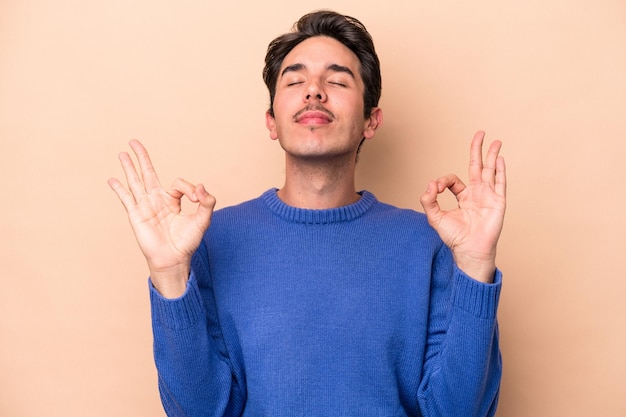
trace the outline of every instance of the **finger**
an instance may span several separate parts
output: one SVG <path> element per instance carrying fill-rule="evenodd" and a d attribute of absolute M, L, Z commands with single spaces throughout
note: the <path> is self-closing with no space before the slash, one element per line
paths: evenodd
<path fill-rule="evenodd" d="M 196 214 L 196 221 L 201 230 L 206 230 L 209 226 L 213 211 L 216 203 L 216 199 L 208 193 L 202 184 L 195 187 L 194 194 L 197 198 L 199 205 Z"/>
<path fill-rule="evenodd" d="M 482 181 L 487 183 L 494 186 L 496 171 L 496 163 L 502 144 L 500 141 L 494 141 L 489 147 L 485 159 L 482 171 Z"/>
<path fill-rule="evenodd" d="M 476 183 L 481 181 L 483 165 L 482 160 L 482 149 L 483 141 L 485 134 L 483 131 L 478 131 L 474 136 L 471 143 L 470 148 L 469 178 L 470 183 Z"/>
<path fill-rule="evenodd" d="M 148 153 L 145 147 L 137 140 L 131 140 L 129 144 L 137 157 L 141 171 L 141 175 L 147 191 L 161 187 L 159 180 Z"/>
<path fill-rule="evenodd" d="M 128 153 L 122 152 L 118 156 L 122 166 L 130 191 L 133 195 L 135 200 L 144 195 L 146 191 L 145 190 L 144 185 L 139 176 L 136 170 L 135 166 Z"/>
<path fill-rule="evenodd" d="M 503 157 L 499 156 L 496 161 L 495 186 L 495 192 L 502 196 L 506 196 L 506 170 L 505 161 Z"/>
<path fill-rule="evenodd" d="M 173 183 L 171 188 L 166 191 L 172 197 L 180 200 L 184 195 L 190 200 L 194 202 L 198 201 L 197 197 L 194 192 L 195 192 L 196 186 L 193 184 L 181 178 L 177 178 Z"/>
<path fill-rule="evenodd" d="M 107 181 L 112 190 L 115 192 L 126 210 L 129 211 L 131 207 L 135 205 L 136 201 L 132 194 L 126 190 L 120 182 L 120 181 L 114 178 L 112 178 Z"/>
<path fill-rule="evenodd" d="M 437 192 L 441 193 L 447 189 L 448 189 L 456 196 L 464 190 L 466 186 L 460 178 L 454 174 L 450 174 L 446 176 L 441 177 L 436 180 L 437 188 Z"/>

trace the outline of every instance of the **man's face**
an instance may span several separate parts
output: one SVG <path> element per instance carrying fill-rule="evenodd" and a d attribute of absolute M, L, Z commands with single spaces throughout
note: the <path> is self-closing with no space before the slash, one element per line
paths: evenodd
<path fill-rule="evenodd" d="M 348 48 L 333 38 L 318 36 L 306 40 L 297 45 L 284 59 L 278 76 L 274 101 L 274 118 L 267 112 L 266 123 L 272 139 L 278 139 L 286 153 L 294 157 L 309 158 L 351 156 L 355 157 L 357 148 L 361 140 L 373 137 L 376 129 L 382 121 L 382 112 L 377 108 L 372 109 L 372 116 L 364 118 L 364 86 L 360 73 L 360 63 L 356 55 Z"/>

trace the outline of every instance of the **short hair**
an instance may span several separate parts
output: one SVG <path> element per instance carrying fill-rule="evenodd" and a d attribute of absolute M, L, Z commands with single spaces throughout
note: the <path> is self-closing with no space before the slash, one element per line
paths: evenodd
<path fill-rule="evenodd" d="M 360 63 L 360 74 L 364 84 L 364 109 L 365 117 L 370 117 L 372 108 L 378 106 L 382 86 L 380 64 L 371 36 L 363 24 L 355 18 L 326 10 L 322 10 L 303 15 L 294 25 L 291 32 L 279 36 L 269 44 L 265 59 L 265 66 L 263 70 L 263 79 L 269 91 L 270 99 L 269 114 L 274 117 L 273 106 L 279 72 L 285 57 L 291 50 L 304 40 L 318 36 L 325 36 L 333 38 L 349 48 L 357 57 Z"/>

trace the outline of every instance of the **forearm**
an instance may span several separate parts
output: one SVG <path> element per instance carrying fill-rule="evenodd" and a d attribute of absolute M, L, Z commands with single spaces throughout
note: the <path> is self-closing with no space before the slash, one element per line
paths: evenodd
<path fill-rule="evenodd" d="M 420 404 L 423 409 L 424 415 L 429 417 L 457 415 L 478 416 L 491 416 L 495 414 L 502 370 L 496 315 L 502 275 L 497 270 L 494 284 L 483 284 L 473 280 L 456 270 L 454 278 L 450 317 L 445 329 L 445 334 L 431 347 L 429 358 L 425 366 L 425 375 L 420 387 Z"/>
<path fill-rule="evenodd" d="M 151 287 L 152 314 L 154 338 L 154 357 L 159 376 L 159 387 L 163 406 L 168 415 L 175 416 L 181 415 L 192 416 L 225 416 L 229 409 L 229 405 L 233 400 L 231 392 L 233 386 L 231 370 L 227 359 L 207 330 L 206 315 L 199 290 L 193 278 L 182 297 L 172 300 L 165 299 Z"/>

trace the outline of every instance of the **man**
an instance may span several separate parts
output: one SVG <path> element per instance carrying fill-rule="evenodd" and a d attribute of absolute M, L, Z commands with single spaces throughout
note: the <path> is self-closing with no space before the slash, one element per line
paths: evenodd
<path fill-rule="evenodd" d="M 502 225 L 505 207 L 505 169 L 498 142 L 493 142 L 482 160 L 483 132 L 476 133 L 471 145 L 468 186 L 454 174 L 431 181 L 421 199 L 426 215 L 380 203 L 369 191 L 355 192 L 354 169 L 361 142 L 373 138 L 382 121 L 382 110 L 377 107 L 381 84 L 378 60 L 370 37 L 362 24 L 353 18 L 325 11 L 302 16 L 292 32 L 275 39 L 268 48 L 264 78 L 270 91 L 271 106 L 265 119 L 271 138 L 279 141 L 285 152 L 286 174 L 283 188 L 267 190 L 260 198 L 214 212 L 215 199 L 201 186 L 178 179 L 170 190 L 162 189 L 145 148 L 137 140 L 129 143 L 138 158 L 141 177 L 127 153 L 119 154 L 129 189 L 113 178 L 109 182 L 127 210 L 133 230 L 149 265 L 155 356 L 163 405 L 169 416 L 490 416 L 495 414 L 501 373 L 496 314 L 502 276 L 495 266 L 496 245 Z M 450 211 L 440 210 L 436 196 L 447 189 L 456 195 L 460 207 Z M 198 204 L 196 213 L 184 214 L 180 209 L 183 196 Z"/>

